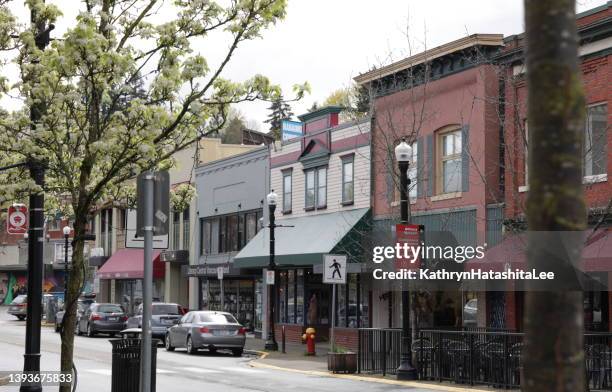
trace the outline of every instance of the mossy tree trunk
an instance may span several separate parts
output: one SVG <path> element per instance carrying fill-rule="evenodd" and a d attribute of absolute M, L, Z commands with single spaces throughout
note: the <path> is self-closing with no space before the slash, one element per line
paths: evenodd
<path fill-rule="evenodd" d="M 576 275 L 571 265 L 580 254 L 581 241 L 575 241 L 566 258 L 556 257 L 549 247 L 559 247 L 558 242 L 542 246 L 543 233 L 551 238 L 563 238 L 559 233 L 578 232 L 584 229 L 586 220 L 582 181 L 582 150 L 585 107 L 579 68 L 578 45 L 574 0 L 525 0 L 526 37 L 527 41 L 526 55 L 528 94 L 529 151 L 529 192 L 527 204 L 527 217 L 529 229 L 528 259 L 529 267 L 539 270 L 553 270 L 561 279 L 570 279 Z M 523 353 L 524 376 L 521 389 L 526 392 L 561 391 L 575 392 L 584 391 L 585 378 L 583 344 L 582 292 L 574 286 L 573 290 L 565 290 L 553 284 L 526 293 L 525 316 L 525 344 Z"/>

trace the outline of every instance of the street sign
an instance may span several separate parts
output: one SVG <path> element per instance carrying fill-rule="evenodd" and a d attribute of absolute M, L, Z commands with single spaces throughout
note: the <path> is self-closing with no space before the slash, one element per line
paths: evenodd
<path fill-rule="evenodd" d="M 144 189 L 145 175 L 154 175 L 153 220 L 153 235 L 164 235 L 168 234 L 169 228 L 169 199 L 170 181 L 168 171 L 151 172 L 147 171 L 138 175 L 137 180 L 137 206 L 143 206 L 145 194 Z M 139 208 L 137 218 L 136 233 L 138 237 L 144 237 L 144 209 Z"/>
<path fill-rule="evenodd" d="M 396 242 L 400 244 L 406 244 L 414 249 L 420 246 L 420 233 L 421 235 L 420 225 L 410 224 L 396 224 Z M 399 257 L 395 259 L 395 269 L 398 271 L 402 269 L 419 269 L 421 264 L 421 259 L 417 256 L 412 259 L 406 259 Z M 413 250 L 408 253 L 413 256 Z"/>
<path fill-rule="evenodd" d="M 281 132 L 283 141 L 292 139 L 298 137 L 302 136 L 302 123 L 294 121 L 286 120 L 282 120 L 281 125 Z"/>
<path fill-rule="evenodd" d="M 266 271 L 266 284 L 269 285 L 274 285 L 275 283 L 275 275 L 274 271 Z"/>
<path fill-rule="evenodd" d="M 323 283 L 332 284 L 346 284 L 347 262 L 347 255 L 324 255 L 324 260 Z"/>
<path fill-rule="evenodd" d="M 137 230 L 136 231 L 137 221 L 137 211 L 132 209 L 126 210 L 127 223 L 126 221 L 125 240 L 125 248 L 144 248 L 144 236 L 136 236 Z M 165 234 L 166 235 L 153 235 L 153 249 L 168 249 L 169 235 Z"/>
<path fill-rule="evenodd" d="M 22 235 L 28 232 L 28 210 L 26 206 L 22 204 L 12 204 L 8 209 L 7 229 L 7 233 L 13 235 Z"/>
<path fill-rule="evenodd" d="M 217 276 L 218 280 L 223 280 L 224 274 L 224 267 L 222 266 L 218 267 L 217 268 Z"/>

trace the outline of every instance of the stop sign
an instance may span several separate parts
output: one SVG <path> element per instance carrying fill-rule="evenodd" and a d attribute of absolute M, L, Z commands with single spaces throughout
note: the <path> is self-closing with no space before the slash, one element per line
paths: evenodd
<path fill-rule="evenodd" d="M 22 235 L 28 232 L 28 211 L 26 206 L 22 204 L 14 204 L 8 208 L 7 230 L 8 234 Z"/>

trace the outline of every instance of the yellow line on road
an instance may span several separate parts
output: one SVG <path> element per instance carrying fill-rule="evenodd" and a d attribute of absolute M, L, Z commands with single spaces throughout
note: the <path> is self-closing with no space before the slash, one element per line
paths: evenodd
<path fill-rule="evenodd" d="M 373 382 L 391 385 L 395 385 L 426 389 L 430 389 L 438 391 L 451 392 L 493 392 L 493 389 L 483 389 L 460 387 L 412 381 L 404 381 L 362 376 L 342 374 L 336 374 L 324 371 L 304 370 L 282 367 L 263 363 L 256 359 L 249 362 L 249 366 L 257 368 L 264 368 L 311 375 L 340 378 L 345 379 L 368 382 Z M 265 358 L 268 353 L 262 352 L 265 356 L 262 355 L 261 359 Z"/>

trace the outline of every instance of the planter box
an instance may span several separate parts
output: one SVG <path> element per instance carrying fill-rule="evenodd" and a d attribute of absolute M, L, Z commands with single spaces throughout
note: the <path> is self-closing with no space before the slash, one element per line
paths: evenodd
<path fill-rule="evenodd" d="M 328 371 L 335 373 L 344 373 L 351 374 L 357 372 L 357 353 L 351 352 L 345 353 L 328 353 Z"/>

